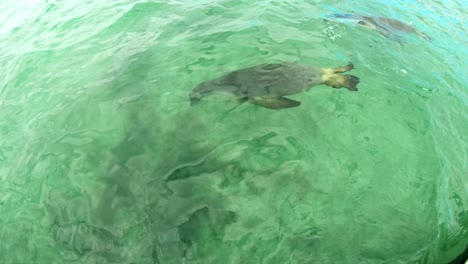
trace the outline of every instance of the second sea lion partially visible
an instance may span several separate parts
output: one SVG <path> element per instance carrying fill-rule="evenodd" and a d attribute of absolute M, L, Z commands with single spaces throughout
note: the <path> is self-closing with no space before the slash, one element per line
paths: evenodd
<path fill-rule="evenodd" d="M 408 34 L 414 34 L 419 35 L 426 40 L 431 41 L 431 38 L 424 33 L 419 31 L 411 25 L 400 21 L 395 19 L 385 17 L 375 16 L 367 16 L 354 14 L 342 13 L 335 13 L 327 16 L 330 18 L 343 19 L 354 22 L 361 26 L 378 31 L 380 33 L 386 37 L 399 41 L 401 36 L 397 35 L 403 33 Z"/>
<path fill-rule="evenodd" d="M 352 70 L 354 67 L 352 63 L 342 67 L 334 68 L 320 68 L 315 66 L 292 63 L 278 63 L 274 64 L 263 64 L 235 71 L 216 79 L 205 81 L 196 86 L 190 95 L 191 106 L 197 103 L 204 97 L 215 94 L 227 94 L 233 97 L 239 102 L 249 102 L 256 105 L 271 109 L 276 109 L 296 107 L 300 105 L 300 102 L 284 97 L 308 90 L 314 86 L 322 84 L 335 88 L 346 88 L 351 91 L 357 91 L 358 77 L 351 75 L 342 75 L 338 74 Z"/>

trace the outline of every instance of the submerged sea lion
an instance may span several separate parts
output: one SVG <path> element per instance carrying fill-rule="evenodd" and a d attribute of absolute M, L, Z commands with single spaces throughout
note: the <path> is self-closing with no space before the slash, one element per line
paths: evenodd
<path fill-rule="evenodd" d="M 358 15 L 354 14 L 340 13 L 336 13 L 328 16 L 330 18 L 345 19 L 356 23 L 361 26 L 372 29 L 377 31 L 386 37 L 399 41 L 401 36 L 397 35 L 403 33 L 408 34 L 416 34 L 421 36 L 426 40 L 431 41 L 431 38 L 424 33 L 417 30 L 411 25 L 394 19 L 383 17 L 378 17 Z"/>
<path fill-rule="evenodd" d="M 338 74 L 352 70 L 354 67 L 352 63 L 342 67 L 336 68 L 320 68 L 308 65 L 304 65 L 293 63 L 279 63 L 275 64 L 263 64 L 231 72 L 225 76 L 203 82 L 194 88 L 190 96 L 191 106 L 200 101 L 203 97 L 217 93 L 223 93 L 233 96 L 239 103 L 248 102 L 270 109 L 276 109 L 296 107 L 300 105 L 299 101 L 292 100 L 284 97 L 302 92 L 309 89 L 314 86 L 322 84 L 335 88 L 346 88 L 351 91 L 357 91 L 358 77 L 351 75 L 342 75 Z"/>

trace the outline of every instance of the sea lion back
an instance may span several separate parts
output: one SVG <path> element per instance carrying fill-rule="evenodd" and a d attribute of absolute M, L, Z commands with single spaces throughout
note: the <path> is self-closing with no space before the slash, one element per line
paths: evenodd
<path fill-rule="evenodd" d="M 273 64 L 263 64 L 240 70 L 233 72 L 225 77 L 226 84 L 235 85 L 242 88 L 240 90 L 244 95 L 251 96 L 270 96 L 274 97 L 295 94 L 305 90 L 314 85 L 320 84 L 323 73 L 322 69 L 307 65 L 302 65 L 294 63 L 277 63 Z"/>

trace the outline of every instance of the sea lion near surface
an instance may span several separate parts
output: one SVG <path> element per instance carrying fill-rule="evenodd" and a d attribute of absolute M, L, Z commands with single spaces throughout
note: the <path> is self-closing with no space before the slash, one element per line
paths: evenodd
<path fill-rule="evenodd" d="M 230 96 L 240 103 L 247 102 L 263 107 L 271 109 L 276 109 L 296 107 L 300 105 L 300 102 L 284 97 L 306 91 L 315 86 L 322 84 L 335 88 L 346 88 L 351 91 L 357 91 L 358 77 L 346 74 L 343 75 L 339 74 L 352 70 L 355 66 L 351 63 L 343 67 L 333 68 L 320 68 L 315 66 L 284 62 L 286 63 L 264 64 L 234 71 L 218 78 L 202 82 L 194 88 L 190 95 L 190 104 L 193 105 L 201 101 L 201 99 L 214 94 L 226 94 Z"/>
<path fill-rule="evenodd" d="M 422 37 L 428 41 L 432 41 L 432 39 L 424 33 L 419 31 L 410 24 L 405 23 L 395 19 L 385 17 L 375 16 L 367 16 L 355 14 L 341 13 L 335 13 L 327 16 L 329 18 L 341 20 L 345 20 L 354 22 L 359 25 L 377 31 L 386 37 L 399 41 L 400 41 L 401 34 L 414 34 L 418 35 Z"/>

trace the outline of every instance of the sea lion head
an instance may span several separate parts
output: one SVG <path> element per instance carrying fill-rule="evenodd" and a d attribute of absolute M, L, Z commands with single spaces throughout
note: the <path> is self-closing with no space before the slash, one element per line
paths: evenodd
<path fill-rule="evenodd" d="M 216 90 L 216 86 L 215 86 L 209 81 L 205 82 L 203 82 L 198 85 L 194 88 L 190 94 L 190 105 L 194 105 L 200 102 L 202 98 L 206 97 L 214 91 Z"/>
<path fill-rule="evenodd" d="M 359 20 L 357 23 L 357 24 L 367 28 L 376 30 L 377 28 L 376 24 L 371 22 L 372 21 Z"/>
<path fill-rule="evenodd" d="M 196 86 L 192 91 L 190 95 L 190 105 L 194 105 L 198 103 L 205 97 L 213 94 L 220 95 L 226 95 L 237 96 L 238 87 L 230 83 L 226 82 L 226 80 L 222 78 L 211 80 L 203 82 Z"/>
<path fill-rule="evenodd" d="M 192 106 L 200 102 L 203 97 L 206 96 L 201 92 L 197 91 L 194 89 L 190 94 L 189 98 L 190 100 L 190 105 Z"/>

